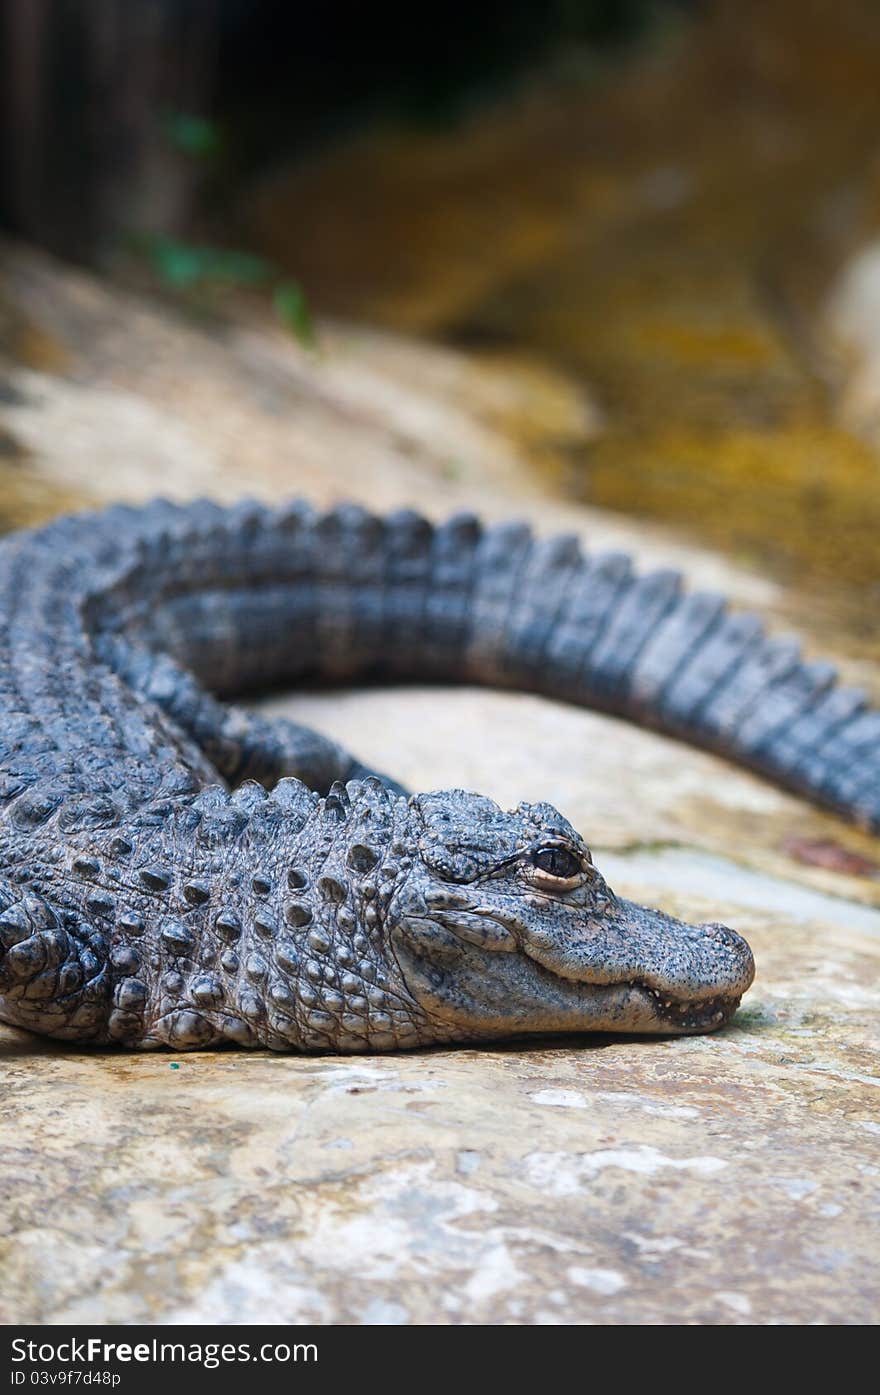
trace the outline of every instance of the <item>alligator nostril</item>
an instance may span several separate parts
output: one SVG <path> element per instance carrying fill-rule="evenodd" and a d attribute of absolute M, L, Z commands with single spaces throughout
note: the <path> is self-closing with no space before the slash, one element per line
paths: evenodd
<path fill-rule="evenodd" d="M 739 992 L 745 992 L 752 982 L 755 974 L 755 963 L 751 948 L 743 937 L 729 927 L 722 924 L 713 922 L 700 926 L 703 934 L 719 943 L 728 953 L 734 962 L 737 974 Z"/>
<path fill-rule="evenodd" d="M 737 948 L 747 944 L 738 933 L 722 923 L 712 922 L 701 926 L 702 933 L 732 948 Z"/>

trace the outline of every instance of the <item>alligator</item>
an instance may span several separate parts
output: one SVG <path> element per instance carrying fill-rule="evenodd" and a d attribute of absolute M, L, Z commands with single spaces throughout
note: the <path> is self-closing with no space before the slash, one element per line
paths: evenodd
<path fill-rule="evenodd" d="M 880 829 L 880 716 L 824 662 L 804 662 L 792 639 L 766 637 L 756 617 L 732 610 L 715 594 L 687 591 L 674 571 L 638 574 L 623 553 L 585 553 L 573 535 L 536 539 L 523 523 L 484 526 L 469 513 L 435 524 L 406 509 L 380 518 L 358 507 L 159 502 L 65 517 L 0 542 L 0 1018 L 66 1042 L 180 1051 L 226 1045 L 312 1052 L 378 1051 L 556 1032 L 697 1033 L 726 1025 L 753 979 L 754 959 L 744 939 L 720 923 L 693 926 L 613 894 L 579 834 L 549 803 L 521 804 L 512 812 L 461 788 L 411 795 L 318 732 L 248 710 L 231 699 L 298 681 L 441 681 L 516 687 L 618 714 L 731 757 L 875 830 Z"/>

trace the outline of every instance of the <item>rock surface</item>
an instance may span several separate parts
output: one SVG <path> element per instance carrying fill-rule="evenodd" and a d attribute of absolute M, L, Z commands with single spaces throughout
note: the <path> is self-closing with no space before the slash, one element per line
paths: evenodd
<path fill-rule="evenodd" d="M 733 1026 L 719 1036 L 664 1041 L 570 1039 L 352 1060 L 212 1052 L 174 1057 L 81 1052 L 0 1027 L 0 1320 L 10 1322 L 873 1323 L 880 1315 L 876 1214 L 880 1179 L 877 1043 L 880 934 L 880 845 L 721 762 L 612 720 L 521 695 L 420 689 L 287 697 L 284 710 L 321 725 L 416 788 L 463 783 L 507 801 L 549 797 L 584 830 L 615 889 L 695 920 L 724 919 L 750 938 L 759 976 Z M 464 355 L 337 330 L 318 362 L 256 325 L 212 334 L 19 253 L 8 257 L 6 290 L 24 329 L 4 365 L 4 424 L 22 450 L 9 479 L 37 492 L 36 514 L 76 499 L 251 490 L 272 497 L 300 485 L 322 498 L 352 492 L 381 506 L 413 501 L 435 513 L 467 503 L 498 515 L 527 512 L 542 529 L 566 526 L 668 562 L 782 618 L 792 603 L 786 590 L 647 527 L 547 499 L 525 471 L 556 432 L 589 433 L 590 408 L 568 383 L 499 363 L 490 372 Z M 841 635 L 850 671 L 877 682 L 871 663 Z M 450 432 L 458 442 L 455 472 L 439 447 Z"/>

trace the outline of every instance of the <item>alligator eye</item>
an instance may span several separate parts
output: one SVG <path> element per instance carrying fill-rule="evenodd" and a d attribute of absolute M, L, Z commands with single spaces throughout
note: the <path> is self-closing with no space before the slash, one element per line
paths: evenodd
<path fill-rule="evenodd" d="M 582 870 L 580 860 L 567 848 L 555 846 L 549 846 L 536 849 L 531 854 L 531 862 L 534 868 L 547 876 L 565 881 L 570 881 L 581 876 Z"/>

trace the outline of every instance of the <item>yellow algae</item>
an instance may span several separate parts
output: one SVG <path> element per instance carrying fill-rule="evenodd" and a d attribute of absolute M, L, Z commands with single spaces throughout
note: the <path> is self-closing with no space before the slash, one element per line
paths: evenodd
<path fill-rule="evenodd" d="M 751 561 L 794 575 L 805 562 L 814 578 L 868 585 L 880 583 L 880 493 L 877 455 L 864 443 L 830 427 L 805 423 L 778 430 L 760 431 L 735 427 L 687 431 L 668 427 L 649 436 L 635 431 L 601 437 L 591 450 L 584 492 L 593 500 L 621 510 L 678 523 L 695 523 L 709 540 Z"/>
<path fill-rule="evenodd" d="M 0 458 L 0 534 L 14 529 L 34 526 L 47 521 L 59 513 L 81 508 L 86 500 L 83 495 L 56 485 L 22 468 L 18 462 Z"/>
<path fill-rule="evenodd" d="M 880 126 L 880 8 L 866 0 L 844 0 L 832 7 L 780 0 L 744 5 L 718 0 L 697 18 L 607 69 L 602 80 L 581 84 L 549 73 L 512 100 L 475 112 L 446 131 L 375 129 L 275 178 L 254 202 L 253 236 L 302 279 L 319 305 L 376 322 L 494 351 L 501 347 L 561 366 L 597 397 L 603 428 L 587 442 L 570 441 L 564 470 L 546 451 L 537 461 L 575 496 L 691 529 L 713 545 L 799 581 L 818 598 L 834 591 L 857 625 L 865 587 L 880 585 L 880 450 L 841 427 L 850 368 L 826 325 L 826 300 L 841 268 L 880 227 L 876 133 Z"/>
<path fill-rule="evenodd" d="M 0 286 L 0 350 L 17 364 L 30 369 L 52 373 L 62 373 L 71 367 L 70 355 L 60 339 L 21 311 Z"/>
<path fill-rule="evenodd" d="M 767 335 L 758 328 L 685 324 L 680 321 L 658 318 L 655 322 L 646 321 L 635 327 L 635 334 L 645 349 L 674 357 L 681 363 L 703 365 L 710 360 L 714 362 L 725 361 L 740 362 L 749 366 L 772 361 L 773 351 Z"/>

